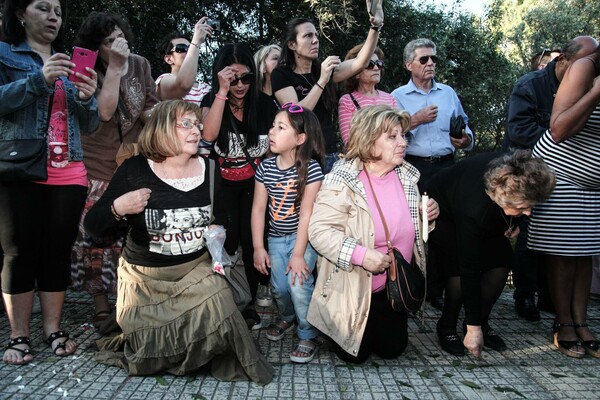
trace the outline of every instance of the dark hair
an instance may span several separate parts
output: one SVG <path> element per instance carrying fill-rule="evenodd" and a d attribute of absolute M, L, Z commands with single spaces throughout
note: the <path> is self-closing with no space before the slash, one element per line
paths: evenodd
<path fill-rule="evenodd" d="M 83 47 L 92 50 L 97 51 L 102 43 L 117 27 L 121 29 L 125 38 L 130 45 L 133 41 L 133 36 L 128 22 L 120 15 L 102 12 L 92 12 L 85 20 L 82 24 L 76 36 L 75 42 L 77 46 Z M 95 69 L 103 71 L 104 67 L 98 56 Z"/>
<path fill-rule="evenodd" d="M 305 108 L 302 112 L 291 112 L 286 108 L 278 112 L 281 113 L 286 113 L 292 129 L 298 134 L 305 133 L 306 139 L 302 144 L 296 147 L 295 160 L 295 165 L 298 173 L 297 196 L 294 205 L 297 210 L 302 199 L 308 176 L 308 167 L 311 159 L 316 160 L 323 168 L 323 160 L 325 152 L 325 145 L 321 129 L 321 125 L 317 117 L 312 111 Z"/>
<path fill-rule="evenodd" d="M 26 33 L 24 28 L 17 16 L 17 11 L 24 11 L 34 0 L 5 0 L 4 4 L 4 8 L 2 16 L 2 31 L 1 40 L 11 44 L 16 45 L 26 40 Z M 55 39 L 52 43 L 52 47 L 55 51 L 64 52 L 63 29 L 66 17 L 63 5 L 63 0 L 59 0 L 61 7 L 62 14 L 61 16 L 62 22 L 61 27 Z"/>
<path fill-rule="evenodd" d="M 297 31 L 297 26 L 307 23 L 317 26 L 313 20 L 306 18 L 294 18 L 287 23 L 282 33 L 281 52 L 281 57 L 278 64 L 287 66 L 293 71 L 296 67 L 295 56 L 295 52 L 289 48 L 289 43 L 296 41 L 298 32 Z M 330 79 L 322 95 L 323 103 L 328 114 L 333 117 L 337 111 L 337 107 L 338 101 L 333 81 Z M 311 75 L 314 82 L 317 82 L 320 76 L 321 67 L 318 59 L 312 60 L 311 71 Z"/>
<path fill-rule="evenodd" d="M 233 64 L 239 64 L 248 67 L 249 71 L 256 76 L 257 72 L 252 52 L 244 43 L 230 43 L 223 45 L 218 51 L 213 66 L 212 89 L 210 95 L 211 104 L 213 103 L 220 88 L 218 74 L 224 68 Z M 244 100 L 243 120 L 247 125 L 248 129 L 246 137 L 246 147 L 252 147 L 257 145 L 259 136 L 257 119 L 258 119 L 258 89 L 255 78 L 251 83 Z M 224 110 L 221 124 L 219 134 L 216 141 L 220 149 L 227 154 L 229 150 L 229 132 L 233 130 L 232 124 L 235 123 L 235 118 L 227 105 Z"/>
<path fill-rule="evenodd" d="M 177 39 L 185 39 L 189 41 L 190 39 L 180 31 L 172 31 L 162 39 L 156 47 L 157 50 L 162 60 L 165 56 L 170 53 L 173 48 L 172 40 Z M 166 73 L 171 71 L 171 66 L 165 62 L 163 65 L 163 69 Z"/>

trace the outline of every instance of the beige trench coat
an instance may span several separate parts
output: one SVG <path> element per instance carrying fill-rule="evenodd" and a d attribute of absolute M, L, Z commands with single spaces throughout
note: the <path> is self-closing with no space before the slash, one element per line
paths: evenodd
<path fill-rule="evenodd" d="M 364 186 L 358 179 L 358 175 L 363 168 L 363 163 L 357 159 L 351 161 L 343 160 L 336 163 L 331 172 L 327 174 L 316 200 L 309 226 L 309 241 L 319 254 L 317 265 L 318 276 L 306 319 L 314 326 L 332 339 L 350 354 L 357 355 L 365 330 L 371 299 L 371 273 L 359 266 L 351 265 L 350 259 L 357 243 L 369 248 L 374 248 L 374 225 L 367 202 Z M 415 240 L 413 256 L 421 269 L 425 273 L 426 260 L 421 231 L 422 224 L 419 209 L 420 196 L 417 185 L 420 174 L 416 168 L 405 162 L 395 169 L 404 189 L 408 202 L 415 229 Z M 429 230 L 433 229 L 434 224 L 430 223 Z"/>

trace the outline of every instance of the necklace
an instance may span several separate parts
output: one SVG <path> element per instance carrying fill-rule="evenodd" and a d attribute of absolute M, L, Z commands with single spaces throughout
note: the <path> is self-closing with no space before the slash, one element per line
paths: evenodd
<path fill-rule="evenodd" d="M 315 85 L 309 81 L 304 75 L 305 74 L 299 74 L 307 83 L 311 88 Z"/>
<path fill-rule="evenodd" d="M 237 105 L 231 102 L 229 102 L 230 107 L 234 114 L 235 113 L 236 113 L 243 110 L 244 108 L 244 104 L 242 103 L 241 105 Z"/>
<path fill-rule="evenodd" d="M 500 209 L 501 216 L 508 227 L 508 229 L 504 232 L 504 236 L 509 239 L 510 239 L 514 231 L 515 226 L 514 225 L 513 220 L 513 216 L 510 217 L 510 220 L 507 220 L 503 212 L 502 213 L 502 209 Z"/>
<path fill-rule="evenodd" d="M 164 179 L 182 179 L 188 176 L 185 175 L 189 175 L 189 171 L 190 167 L 192 164 L 188 162 L 183 168 L 179 169 L 179 171 L 169 171 L 175 173 L 171 174 L 170 174 L 168 170 L 165 168 L 165 162 L 163 161 L 163 162 L 159 163 L 162 172 L 163 178 Z M 174 177 L 168 176 L 170 175 L 174 175 Z"/>

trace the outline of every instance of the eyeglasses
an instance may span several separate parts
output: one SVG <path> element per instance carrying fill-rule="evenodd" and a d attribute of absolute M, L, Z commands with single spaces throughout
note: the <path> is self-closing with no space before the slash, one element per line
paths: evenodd
<path fill-rule="evenodd" d="M 281 108 L 286 110 L 290 113 L 300 113 L 304 112 L 304 111 L 303 107 L 297 104 L 291 102 L 289 103 L 283 104 Z"/>
<path fill-rule="evenodd" d="M 418 59 L 419 63 L 423 65 L 425 65 L 431 58 L 431 61 L 435 64 L 437 64 L 438 60 L 438 57 L 435 55 L 430 55 L 426 56 L 423 56 L 419 58 Z"/>
<path fill-rule="evenodd" d="M 194 127 L 198 128 L 199 131 L 202 131 L 203 128 L 203 124 L 199 122 L 192 122 L 191 120 L 185 119 L 180 122 L 175 125 L 175 126 L 183 129 L 190 130 Z"/>
<path fill-rule="evenodd" d="M 374 69 L 375 65 L 376 66 L 380 69 L 383 69 L 384 65 L 383 61 L 378 59 L 379 60 L 369 60 L 369 62 L 365 69 L 370 70 Z"/>
<path fill-rule="evenodd" d="M 236 78 L 230 82 L 230 86 L 236 86 L 240 80 L 242 84 L 247 85 L 252 83 L 254 79 L 254 73 L 250 72 L 246 74 Z"/>
<path fill-rule="evenodd" d="M 170 51 L 169 50 L 169 54 L 172 54 L 173 52 L 180 53 L 187 53 L 187 52 L 189 49 L 189 45 L 182 43 L 178 43 L 180 44 L 176 44 L 174 48 Z"/>

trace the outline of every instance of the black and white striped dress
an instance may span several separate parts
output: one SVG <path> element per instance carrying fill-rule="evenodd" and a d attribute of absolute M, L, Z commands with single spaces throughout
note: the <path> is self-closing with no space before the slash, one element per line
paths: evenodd
<path fill-rule="evenodd" d="M 529 227 L 528 247 L 549 254 L 567 256 L 589 255 L 600 254 L 600 103 L 593 112 L 582 130 L 570 138 L 558 144 L 552 139 L 549 130 L 544 134 L 534 148 L 533 155 L 543 159 L 556 171 L 557 183 L 555 190 L 548 201 L 535 207 L 533 211 Z"/>

